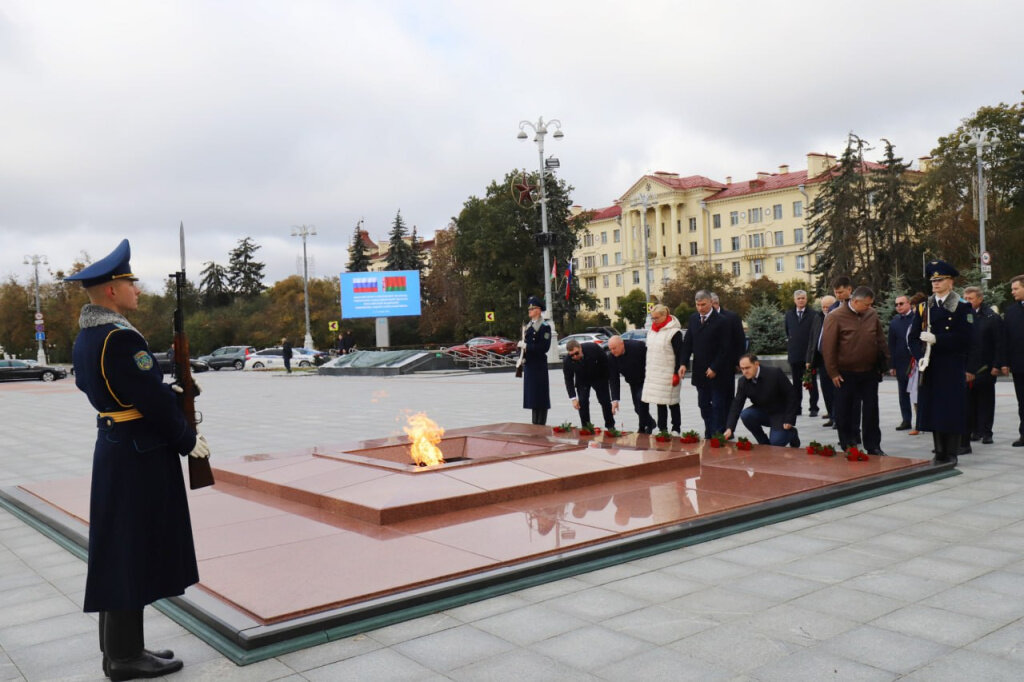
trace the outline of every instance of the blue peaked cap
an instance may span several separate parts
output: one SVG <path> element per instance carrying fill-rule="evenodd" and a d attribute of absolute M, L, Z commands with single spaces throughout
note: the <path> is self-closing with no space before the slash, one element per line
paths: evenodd
<path fill-rule="evenodd" d="M 954 278 L 959 276 L 959 272 L 950 264 L 941 260 L 933 260 L 926 265 L 926 275 L 929 280 L 942 279 L 947 277 Z"/>
<path fill-rule="evenodd" d="M 527 305 L 529 307 L 538 307 L 542 310 L 544 310 L 545 306 L 542 300 L 536 296 L 531 296 L 528 298 Z"/>
<path fill-rule="evenodd" d="M 130 264 L 130 245 L 128 239 L 123 239 L 120 243 L 110 254 L 72 275 L 65 277 L 65 281 L 80 281 L 85 288 L 113 280 L 125 278 L 131 281 L 137 281 L 136 277 L 132 274 Z"/>

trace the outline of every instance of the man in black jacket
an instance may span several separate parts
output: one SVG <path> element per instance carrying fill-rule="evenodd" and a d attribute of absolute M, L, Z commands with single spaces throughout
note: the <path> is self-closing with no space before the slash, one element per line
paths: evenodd
<path fill-rule="evenodd" d="M 815 372 L 820 384 L 821 396 L 827 412 L 827 421 L 822 424 L 826 427 L 835 428 L 833 407 L 834 387 L 826 372 L 820 346 L 824 319 L 835 300 L 833 295 L 825 295 L 819 301 L 821 315 L 813 318 L 806 351 L 806 365 L 812 368 Z"/>
<path fill-rule="evenodd" d="M 789 380 L 781 369 L 761 365 L 757 356 L 753 354 L 745 354 L 740 358 L 739 365 L 743 377 L 738 380 L 736 392 L 727 420 L 727 429 L 723 432 L 727 439 L 732 436 L 738 420 L 742 420 L 744 425 L 760 444 L 799 447 L 800 442 L 796 426 L 796 395 Z M 750 408 L 742 409 L 748 398 L 752 404 Z M 764 433 L 764 426 L 770 426 L 769 436 Z"/>
<path fill-rule="evenodd" d="M 911 428 L 913 417 L 911 399 L 908 389 L 909 370 L 912 358 L 908 342 L 909 331 L 914 319 L 914 314 L 906 295 L 900 295 L 895 300 L 895 313 L 889 322 L 888 340 L 891 362 L 890 375 L 897 379 L 898 397 L 901 414 L 901 422 L 895 430 L 907 430 Z"/>
<path fill-rule="evenodd" d="M 807 293 L 803 290 L 796 290 L 794 294 L 794 308 L 787 311 L 785 315 L 785 328 L 787 339 L 787 352 L 792 378 L 793 389 L 797 406 L 797 414 L 801 414 L 803 378 L 807 365 L 806 357 L 808 345 L 815 317 L 822 314 L 807 307 Z M 816 376 L 812 376 L 808 390 L 809 398 L 809 414 L 812 418 L 818 415 L 818 403 L 819 399 Z"/>
<path fill-rule="evenodd" d="M 563 374 L 568 395 L 575 409 L 579 411 L 582 425 L 592 424 L 589 411 L 590 389 L 594 390 L 602 409 L 606 429 L 614 428 L 615 424 L 609 390 L 609 380 L 608 357 L 601 347 L 591 341 L 581 344 L 574 339 L 566 343 L 567 355 L 563 362 Z"/>
<path fill-rule="evenodd" d="M 697 391 L 699 408 L 705 424 L 704 438 L 708 438 L 724 429 L 729 405 L 733 391 L 733 379 L 736 359 L 734 355 L 734 338 L 730 321 L 713 309 L 710 291 L 700 290 L 695 295 L 696 312 L 691 315 L 682 344 L 682 357 L 681 378 L 691 371 L 691 380 Z"/>
<path fill-rule="evenodd" d="M 1014 301 L 1008 304 L 1004 319 L 1004 337 L 1006 350 L 1004 364 L 1001 371 L 1005 375 L 1012 373 L 1015 391 L 1018 404 L 1019 426 L 1019 438 L 1011 444 L 1015 447 L 1024 447 L 1024 275 L 1018 275 L 1011 279 L 1011 291 Z"/>
<path fill-rule="evenodd" d="M 1004 362 L 1004 336 L 1001 317 L 985 304 L 983 290 L 975 285 L 964 289 L 964 298 L 971 305 L 973 318 L 971 347 L 968 356 L 968 424 L 970 428 L 970 440 L 989 444 L 993 443 L 993 428 L 995 401 L 995 381 Z"/>
<path fill-rule="evenodd" d="M 620 376 L 625 379 L 630 389 L 634 408 L 639 419 L 639 432 L 651 434 L 656 424 L 650 413 L 649 405 L 641 399 L 646 370 L 646 343 L 638 340 L 623 340 L 620 335 L 610 337 L 608 344 L 609 386 L 611 395 L 613 415 L 618 412 L 620 396 Z"/>

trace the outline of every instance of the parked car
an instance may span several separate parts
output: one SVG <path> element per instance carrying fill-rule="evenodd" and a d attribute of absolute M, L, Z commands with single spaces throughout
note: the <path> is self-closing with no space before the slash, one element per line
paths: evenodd
<path fill-rule="evenodd" d="M 609 326 L 592 326 L 590 327 L 586 327 L 584 331 L 590 333 L 602 334 L 610 338 L 620 334 L 617 330 Z"/>
<path fill-rule="evenodd" d="M 647 335 L 647 329 L 643 328 L 636 329 L 630 330 L 621 334 L 622 340 L 628 340 L 628 339 L 644 341 Z"/>
<path fill-rule="evenodd" d="M 39 380 L 49 382 L 67 377 L 67 371 L 62 368 L 42 365 L 29 365 L 25 360 L 0 360 L 0 381 Z"/>
<path fill-rule="evenodd" d="M 586 342 L 593 342 L 602 346 L 607 343 L 609 337 L 604 334 L 586 332 L 569 335 L 559 340 L 558 345 L 559 358 L 565 357 L 568 353 L 566 346 L 569 341 L 574 339 L 582 344 Z"/>
<path fill-rule="evenodd" d="M 279 347 L 273 347 L 254 352 L 244 363 L 244 369 L 271 369 L 284 367 L 283 349 Z M 293 354 L 291 361 L 292 367 L 304 367 L 318 366 L 330 359 L 329 354 L 322 351 L 298 347 L 292 349 Z"/>
<path fill-rule="evenodd" d="M 151 354 L 157 361 L 161 370 L 164 374 L 170 374 L 174 372 L 174 360 L 173 355 L 169 352 L 155 352 Z M 203 372 L 209 370 L 209 365 L 202 360 L 190 358 L 190 365 L 192 372 Z"/>
<path fill-rule="evenodd" d="M 222 368 L 227 367 L 232 367 L 237 370 L 243 369 L 246 361 L 252 354 L 256 352 L 255 348 L 251 346 L 225 346 L 217 349 L 208 355 L 199 356 L 199 360 L 206 362 L 212 370 L 218 371 Z"/>
<path fill-rule="evenodd" d="M 459 356 L 466 357 L 473 355 L 479 355 L 485 352 L 490 352 L 502 355 L 509 355 L 518 352 L 518 347 L 517 342 L 501 337 L 486 336 L 472 338 L 463 344 L 454 346 L 448 348 L 449 351 Z"/>

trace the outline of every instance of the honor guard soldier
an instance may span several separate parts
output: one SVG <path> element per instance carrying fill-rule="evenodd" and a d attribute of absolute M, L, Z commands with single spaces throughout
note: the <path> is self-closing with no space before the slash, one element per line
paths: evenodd
<path fill-rule="evenodd" d="M 182 595 L 187 587 L 199 581 L 189 513 L 179 455 L 209 457 L 209 447 L 186 420 L 145 339 L 123 315 L 137 309 L 139 292 L 129 262 L 131 245 L 124 239 L 111 254 L 65 279 L 82 283 L 91 301 L 80 310 L 80 330 L 73 349 L 76 384 L 98 413 L 91 486 L 88 562 L 84 602 L 85 612 L 99 612 L 99 639 L 104 673 L 114 681 L 161 676 L 181 669 L 183 664 L 168 650 L 151 651 L 144 648 L 143 607 L 158 599 Z"/>
<path fill-rule="evenodd" d="M 933 432 L 936 463 L 956 463 L 960 449 L 961 438 L 967 431 L 967 362 L 972 333 L 972 308 L 953 291 L 953 279 L 960 274 L 949 264 L 939 259 L 926 264 L 926 273 L 931 282 L 932 295 L 918 306 L 914 323 L 910 330 L 911 345 L 919 341 L 925 349 L 925 355 L 919 363 L 918 411 L 919 429 Z"/>
<path fill-rule="evenodd" d="M 532 411 L 532 424 L 546 425 L 547 413 L 550 408 L 550 401 L 547 354 L 551 344 L 551 327 L 543 320 L 544 302 L 534 295 L 528 298 L 528 314 L 530 319 L 523 331 L 523 338 L 519 343 L 523 356 L 523 366 L 524 390 L 523 407 Z"/>

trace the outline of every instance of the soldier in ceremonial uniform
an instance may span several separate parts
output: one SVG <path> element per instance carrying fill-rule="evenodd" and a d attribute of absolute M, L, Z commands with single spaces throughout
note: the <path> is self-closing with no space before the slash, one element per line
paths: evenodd
<path fill-rule="evenodd" d="M 532 424 L 546 425 L 547 413 L 550 408 L 550 401 L 547 354 L 551 344 L 551 327 L 543 320 L 544 304 L 538 297 L 532 296 L 528 300 L 528 313 L 530 320 L 524 329 L 523 338 L 519 343 L 524 359 L 523 363 L 524 391 L 523 408 L 532 410 Z"/>
<path fill-rule="evenodd" d="M 953 292 L 953 279 L 960 273 L 945 261 L 937 260 L 926 265 L 926 273 L 931 282 L 933 294 L 918 306 L 914 323 L 909 332 L 910 346 L 919 343 L 926 349 L 927 364 L 923 358 L 919 364 L 918 409 L 919 429 L 933 432 L 936 463 L 957 463 L 961 439 L 968 429 L 966 410 L 967 402 L 967 362 L 972 333 L 972 321 L 971 306 Z"/>
<path fill-rule="evenodd" d="M 91 486 L 88 565 L 84 602 L 85 612 L 99 612 L 100 638 L 104 673 L 114 680 L 155 677 L 178 671 L 183 665 L 169 650 L 151 651 L 144 648 L 143 606 L 159 599 L 183 594 L 186 588 L 199 580 L 180 456 L 208 457 L 210 450 L 203 437 L 197 435 L 178 406 L 172 386 L 163 383 L 163 375 L 145 340 L 123 315 L 137 309 L 139 292 L 129 264 L 130 246 L 126 239 L 109 255 L 65 279 L 82 282 L 91 301 L 80 311 L 80 331 L 73 350 L 76 383 L 98 413 Z"/>

